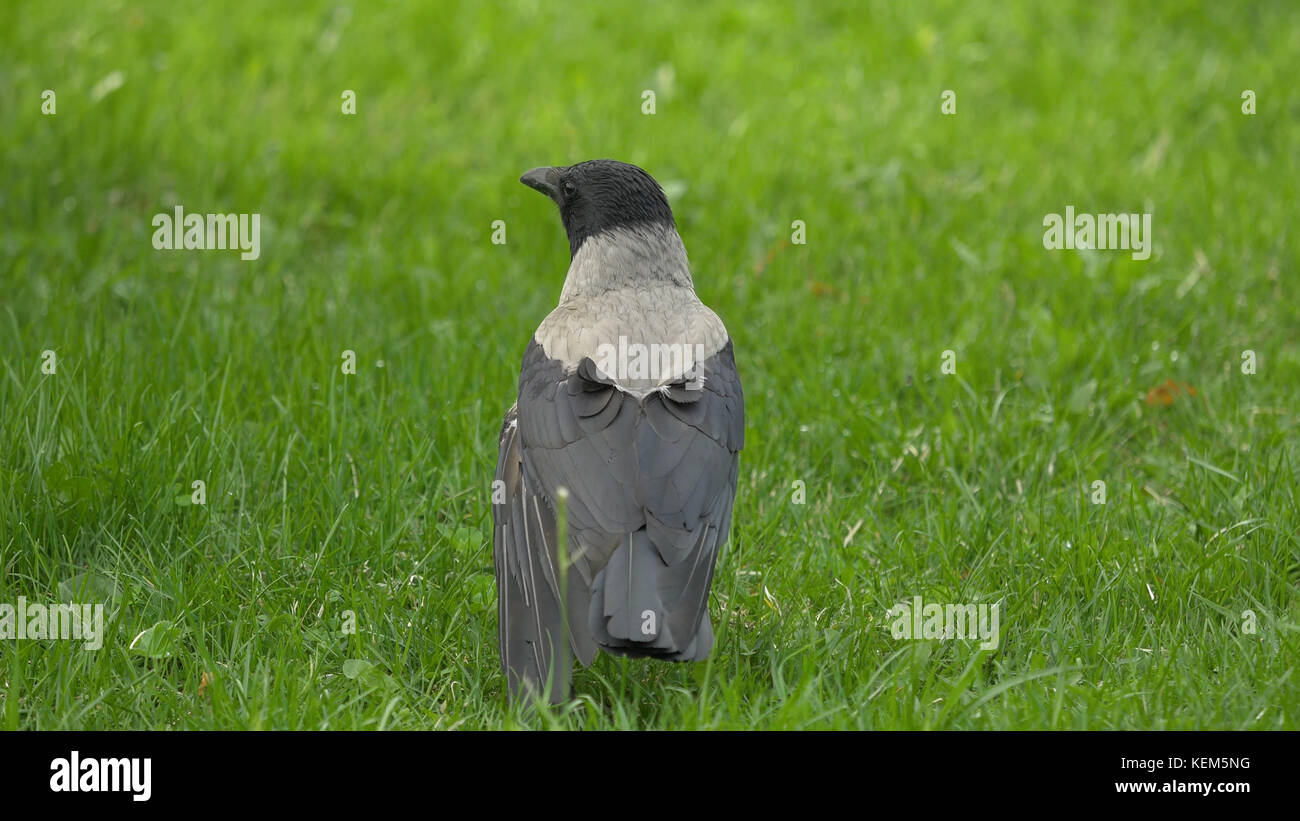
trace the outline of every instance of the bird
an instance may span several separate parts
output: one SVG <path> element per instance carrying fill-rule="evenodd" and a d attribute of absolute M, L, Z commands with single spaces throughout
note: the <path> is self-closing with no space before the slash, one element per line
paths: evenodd
<path fill-rule="evenodd" d="M 519 181 L 554 201 L 569 242 L 570 261 L 557 306 L 541 321 L 523 353 L 516 400 L 503 420 L 493 490 L 493 556 L 498 598 L 499 650 L 509 700 L 544 699 L 556 705 L 570 698 L 574 658 L 586 668 L 600 651 L 619 656 L 679 661 L 705 660 L 715 640 L 707 604 L 716 563 L 730 532 L 745 425 L 743 396 L 730 336 L 720 317 L 697 297 L 685 248 L 664 190 L 647 171 L 628 163 L 599 158 L 561 167 L 538 167 L 523 174 Z"/>

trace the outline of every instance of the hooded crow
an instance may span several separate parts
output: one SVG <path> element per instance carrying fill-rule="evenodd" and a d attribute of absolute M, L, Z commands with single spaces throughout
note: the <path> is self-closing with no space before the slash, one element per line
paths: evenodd
<path fill-rule="evenodd" d="M 530 170 L 520 180 L 555 201 L 570 243 L 571 261 L 557 307 L 543 320 L 524 352 L 516 404 L 507 412 L 500 436 L 493 511 L 501 661 L 512 699 L 529 689 L 558 703 L 568 697 L 574 656 L 586 667 L 599 649 L 617 655 L 684 661 L 704 660 L 714 643 L 707 600 L 717 555 L 728 537 L 744 433 L 743 398 L 729 336 L 720 318 L 697 298 L 685 251 L 664 191 L 641 167 L 611 160 L 594 160 L 571 166 Z M 567 544 L 560 546 L 555 512 L 560 498 L 567 513 Z"/>

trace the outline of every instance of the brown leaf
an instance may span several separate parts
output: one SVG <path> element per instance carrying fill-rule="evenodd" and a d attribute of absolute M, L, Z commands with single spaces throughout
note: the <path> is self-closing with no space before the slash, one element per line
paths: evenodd
<path fill-rule="evenodd" d="M 1172 404 L 1177 397 L 1181 394 L 1188 396 L 1195 396 L 1197 392 L 1194 387 L 1186 383 L 1179 383 L 1169 378 L 1163 383 L 1154 387 L 1147 392 L 1145 399 L 1146 405 L 1158 405 L 1166 407 Z"/>
<path fill-rule="evenodd" d="M 779 253 L 792 244 L 787 237 L 769 249 L 764 259 L 755 264 L 755 274 L 760 275 L 772 262 Z"/>

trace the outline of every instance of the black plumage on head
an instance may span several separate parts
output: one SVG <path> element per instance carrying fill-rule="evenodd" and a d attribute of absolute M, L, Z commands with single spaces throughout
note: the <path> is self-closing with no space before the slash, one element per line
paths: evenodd
<path fill-rule="evenodd" d="M 571 255 L 575 255 L 586 239 L 612 229 L 647 224 L 660 224 L 675 228 L 675 221 L 665 193 L 652 176 L 638 166 L 609 159 L 598 159 L 564 167 L 540 168 L 527 172 L 520 181 L 546 194 L 557 204 L 570 244 Z"/>

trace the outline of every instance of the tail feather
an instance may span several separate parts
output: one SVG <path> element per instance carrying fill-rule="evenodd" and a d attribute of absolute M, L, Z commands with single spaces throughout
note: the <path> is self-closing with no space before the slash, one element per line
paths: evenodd
<path fill-rule="evenodd" d="M 605 566 L 594 578 L 588 616 L 588 628 L 597 645 L 616 655 L 648 656 L 674 660 L 697 660 L 705 657 L 712 645 L 712 630 L 707 618 L 707 598 L 712 572 L 712 555 L 716 547 L 716 529 L 706 527 L 697 537 L 697 554 L 703 561 L 684 561 L 672 566 L 666 565 L 646 529 L 642 528 L 626 535 Z"/>

